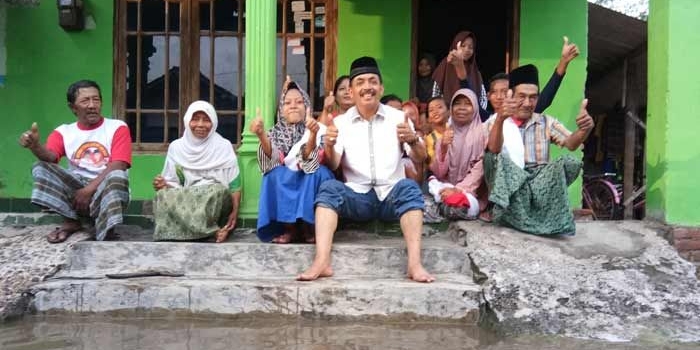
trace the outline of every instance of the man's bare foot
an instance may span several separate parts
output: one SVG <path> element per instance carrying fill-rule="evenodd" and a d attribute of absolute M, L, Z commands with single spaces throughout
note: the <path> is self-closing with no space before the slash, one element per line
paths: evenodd
<path fill-rule="evenodd" d="M 311 281 L 315 280 L 319 278 L 329 277 L 333 276 L 333 268 L 329 265 L 321 266 L 317 266 L 317 264 L 313 264 L 311 267 L 301 274 L 297 275 L 296 280 L 299 281 Z"/>
<path fill-rule="evenodd" d="M 417 265 L 419 266 L 413 268 L 409 267 L 408 272 L 408 278 L 414 281 L 424 283 L 430 283 L 435 281 L 435 277 L 431 275 L 424 269 L 422 265 Z"/>
<path fill-rule="evenodd" d="M 64 242 L 66 240 L 74 233 L 82 228 L 80 221 L 72 221 L 65 221 L 61 227 L 57 227 L 51 232 L 47 236 L 47 241 L 52 244 Z"/>

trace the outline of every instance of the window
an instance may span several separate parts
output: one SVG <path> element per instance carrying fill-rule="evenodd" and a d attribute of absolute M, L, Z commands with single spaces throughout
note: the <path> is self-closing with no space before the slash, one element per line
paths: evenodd
<path fill-rule="evenodd" d="M 113 103 L 115 116 L 125 120 L 130 127 L 135 151 L 165 151 L 167 144 L 180 136 L 183 130 L 182 117 L 188 105 L 198 99 L 209 101 L 216 108 L 219 119 L 218 132 L 234 144 L 239 144 L 244 125 L 245 41 L 245 1 L 221 0 L 117 0 L 116 7 L 114 77 L 115 82 Z M 300 1 L 278 0 L 277 28 L 278 36 L 278 87 L 288 73 L 310 93 L 316 110 L 321 110 L 325 87 L 333 84 L 335 70 L 335 53 L 331 36 L 335 27 L 335 3 L 330 0 L 314 0 Z M 332 58 L 328 63 L 326 57 Z"/>

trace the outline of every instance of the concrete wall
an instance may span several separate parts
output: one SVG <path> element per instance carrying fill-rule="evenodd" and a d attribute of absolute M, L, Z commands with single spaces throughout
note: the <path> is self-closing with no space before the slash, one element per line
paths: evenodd
<path fill-rule="evenodd" d="M 412 0 L 394 0 L 388 1 L 366 0 L 343 0 L 338 2 L 338 25 L 337 76 L 349 74 L 351 62 L 356 58 L 367 55 L 377 59 L 382 75 L 386 93 L 393 93 L 406 100 L 409 96 L 411 72 L 411 58 Z"/>
<path fill-rule="evenodd" d="M 0 191 L 0 197 L 28 198 L 30 194 L 32 183 L 30 168 L 35 159 L 31 153 L 17 145 L 20 133 L 28 130 L 32 122 L 37 122 L 43 140 L 58 124 L 72 122 L 76 119 L 67 106 L 66 89 L 70 83 L 83 78 L 93 79 L 101 85 L 103 97 L 103 113 L 109 114 L 111 110 L 112 84 L 112 58 L 113 6 L 112 1 L 87 1 L 87 12 L 95 21 L 94 29 L 69 33 L 59 27 L 55 1 L 42 1 L 40 7 L 7 7 L 6 48 L 6 79 L 4 87 L 0 87 L 0 103 L 3 126 L 0 130 L 0 148 L 4 164 L 0 168 L 0 181 L 4 186 Z"/>
<path fill-rule="evenodd" d="M 700 81 L 694 77 L 693 70 L 700 56 L 700 48 L 692 44 L 700 41 L 700 33 L 695 24 L 700 14 L 700 3 L 693 0 L 650 0 L 649 27 L 649 69 L 647 135 L 647 192 L 646 203 L 648 215 L 677 225 L 700 225 L 700 188 L 697 184 L 697 175 L 700 168 L 700 140 L 697 136 L 697 121 L 700 114 Z"/>
<path fill-rule="evenodd" d="M 561 49 L 563 41 L 562 36 L 567 35 L 570 41 L 578 44 L 580 55 L 569 66 L 564 80 L 551 107 L 546 110 L 547 114 L 557 117 L 561 121 L 572 131 L 576 129 L 575 119 L 580 107 L 581 101 L 584 97 L 587 63 L 587 34 L 588 4 L 586 0 L 567 1 L 553 0 L 521 0 L 520 33 L 520 65 L 531 63 L 537 66 L 540 74 L 539 79 L 542 86 L 546 83 L 556 66 L 561 55 Z M 581 178 L 569 187 L 570 201 L 573 207 L 581 207 Z M 553 159 L 568 151 L 552 146 L 552 155 Z M 580 150 L 575 156 L 582 157 Z"/>

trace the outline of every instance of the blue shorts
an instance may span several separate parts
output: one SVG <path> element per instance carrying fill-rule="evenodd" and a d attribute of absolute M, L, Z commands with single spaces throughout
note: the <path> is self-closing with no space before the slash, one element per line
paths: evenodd
<path fill-rule="evenodd" d="M 424 200 L 420 189 L 415 181 L 408 179 L 402 179 L 395 185 L 383 201 L 379 200 L 374 189 L 364 194 L 355 192 L 349 187 L 337 180 L 329 180 L 322 183 L 316 196 L 315 205 L 331 209 L 337 212 L 340 217 L 360 221 L 367 221 L 377 219 L 384 221 L 394 221 L 398 219 L 405 213 L 412 210 L 424 210 Z"/>

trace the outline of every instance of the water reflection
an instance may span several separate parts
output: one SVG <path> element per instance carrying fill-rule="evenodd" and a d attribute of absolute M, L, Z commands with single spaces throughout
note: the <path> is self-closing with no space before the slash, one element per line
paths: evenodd
<path fill-rule="evenodd" d="M 498 340 L 495 335 L 475 327 L 454 325 L 351 323 L 270 319 L 220 320 L 170 319 L 54 318 L 29 318 L 0 325 L 0 349 L 15 350 L 82 349 L 120 350 L 137 349 L 167 349 L 171 350 L 188 349 L 229 349 L 252 350 L 264 349 L 315 350 L 363 350 L 380 349 L 384 350 L 425 349 L 447 350 L 456 349 L 490 349 L 495 350 L 518 349 L 605 349 L 644 349 L 650 347 L 668 349 L 697 349 L 697 344 L 639 344 L 619 343 L 615 344 L 551 337 L 522 337 L 514 339 Z"/>

